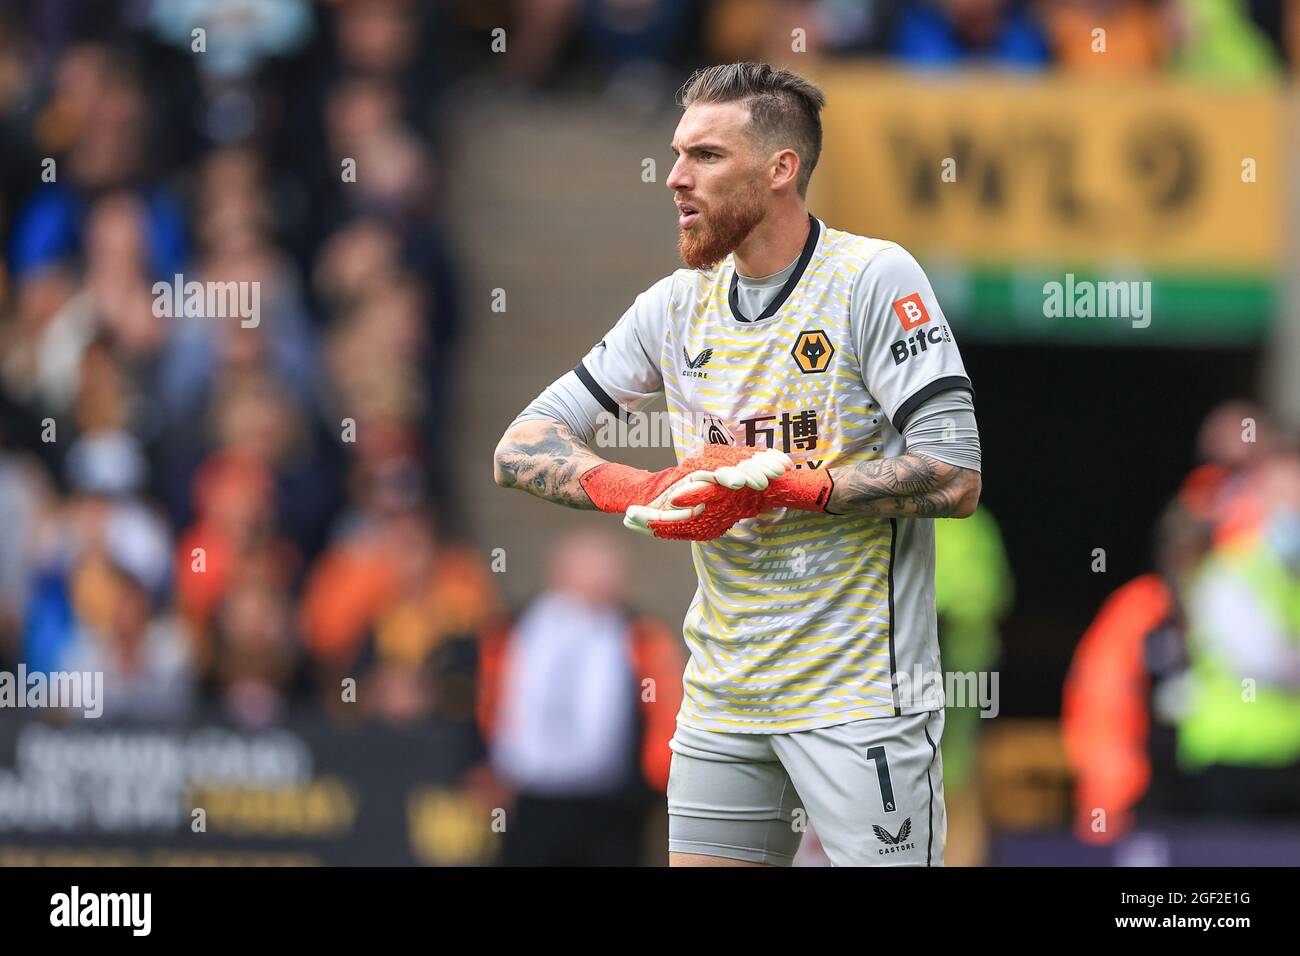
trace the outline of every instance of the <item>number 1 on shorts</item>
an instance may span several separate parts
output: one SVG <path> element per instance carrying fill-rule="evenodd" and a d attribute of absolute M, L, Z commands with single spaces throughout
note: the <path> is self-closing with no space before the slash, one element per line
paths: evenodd
<path fill-rule="evenodd" d="M 896 809 L 888 764 L 884 746 L 875 746 L 867 749 L 867 758 L 875 762 L 884 810 L 889 813 Z"/>

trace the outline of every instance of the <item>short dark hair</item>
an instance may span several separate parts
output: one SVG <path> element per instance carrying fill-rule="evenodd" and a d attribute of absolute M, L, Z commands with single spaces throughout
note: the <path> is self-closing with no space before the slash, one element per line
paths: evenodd
<path fill-rule="evenodd" d="M 683 109 L 697 103 L 743 102 L 750 110 L 749 130 L 755 138 L 774 146 L 793 148 L 801 159 L 796 188 L 803 197 L 821 152 L 822 136 L 820 113 L 825 104 L 825 96 L 815 84 L 788 70 L 775 68 L 765 63 L 743 62 L 715 66 L 697 70 L 679 91 L 678 100 Z"/>

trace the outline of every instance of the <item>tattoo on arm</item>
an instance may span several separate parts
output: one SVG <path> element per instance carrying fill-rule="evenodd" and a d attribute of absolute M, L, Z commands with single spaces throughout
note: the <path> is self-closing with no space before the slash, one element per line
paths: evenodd
<path fill-rule="evenodd" d="M 527 421 L 506 432 L 496 450 L 494 464 L 497 483 L 503 487 L 518 488 L 544 499 L 576 509 L 597 510 L 578 480 L 582 474 L 605 461 L 594 453 L 565 424 L 549 421 Z"/>
<path fill-rule="evenodd" d="M 973 509 L 972 495 L 977 502 L 981 482 L 977 472 L 949 464 L 919 453 L 910 453 L 895 457 L 854 464 L 833 472 L 834 487 L 826 508 L 829 513 L 863 512 L 890 517 L 940 517 L 969 514 Z"/>

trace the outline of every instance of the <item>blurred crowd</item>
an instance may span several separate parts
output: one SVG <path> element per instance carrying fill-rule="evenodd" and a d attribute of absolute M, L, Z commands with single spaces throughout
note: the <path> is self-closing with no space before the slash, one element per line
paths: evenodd
<path fill-rule="evenodd" d="M 1300 440 L 1247 401 L 1228 401 L 1211 412 L 1201 427 L 1197 450 L 1201 463 L 1190 473 L 1156 525 L 1152 571 L 1124 584 L 1107 599 L 1076 649 L 1064 693 L 1062 719 L 1067 756 L 1076 781 L 1074 831 L 1085 841 L 1108 844 L 1140 827 L 1179 819 L 1300 820 Z"/>
<path fill-rule="evenodd" d="M 430 715 L 473 721 L 474 642 L 499 609 L 487 564 L 458 542 L 463 532 L 444 452 L 451 442 L 454 349 L 461 320 L 455 261 L 444 220 L 439 139 L 441 72 L 438 16 L 417 3 L 177 2 L 66 3 L 0 4 L 0 236 L 0 513 L 0 665 L 104 671 L 109 692 L 105 717 L 180 720 L 207 703 L 250 725 L 274 721 L 296 700 L 317 700 L 344 719 L 353 710 L 404 722 Z M 256 311 L 230 313 L 235 298 Z"/>
<path fill-rule="evenodd" d="M 793 66 L 797 56 L 872 58 L 916 69 L 933 70 L 975 66 L 1031 71 L 1056 70 L 1093 76 L 1167 72 L 1206 79 L 1216 83 L 1247 82 L 1277 76 L 1300 62 L 1300 5 L 1293 0 L 700 0 L 540 0 L 515 4 L 487 3 L 479 21 L 486 24 L 505 7 L 514 7 L 526 28 L 507 68 L 521 82 L 560 82 L 576 73 L 588 83 L 593 67 L 606 75 L 615 94 L 640 92 L 653 103 L 653 85 L 667 66 L 681 67 L 684 58 L 714 61 L 761 60 Z"/>

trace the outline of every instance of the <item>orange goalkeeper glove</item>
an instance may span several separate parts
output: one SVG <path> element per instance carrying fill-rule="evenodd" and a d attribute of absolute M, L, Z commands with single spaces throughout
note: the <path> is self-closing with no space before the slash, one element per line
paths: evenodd
<path fill-rule="evenodd" d="M 791 464 L 787 456 L 779 452 L 710 444 L 675 467 L 654 473 L 615 463 L 602 464 L 579 477 L 583 487 L 600 510 L 625 513 L 624 525 L 642 534 L 681 540 L 710 540 L 726 532 L 737 521 L 763 511 L 762 493 L 771 478 L 783 473 Z"/>

